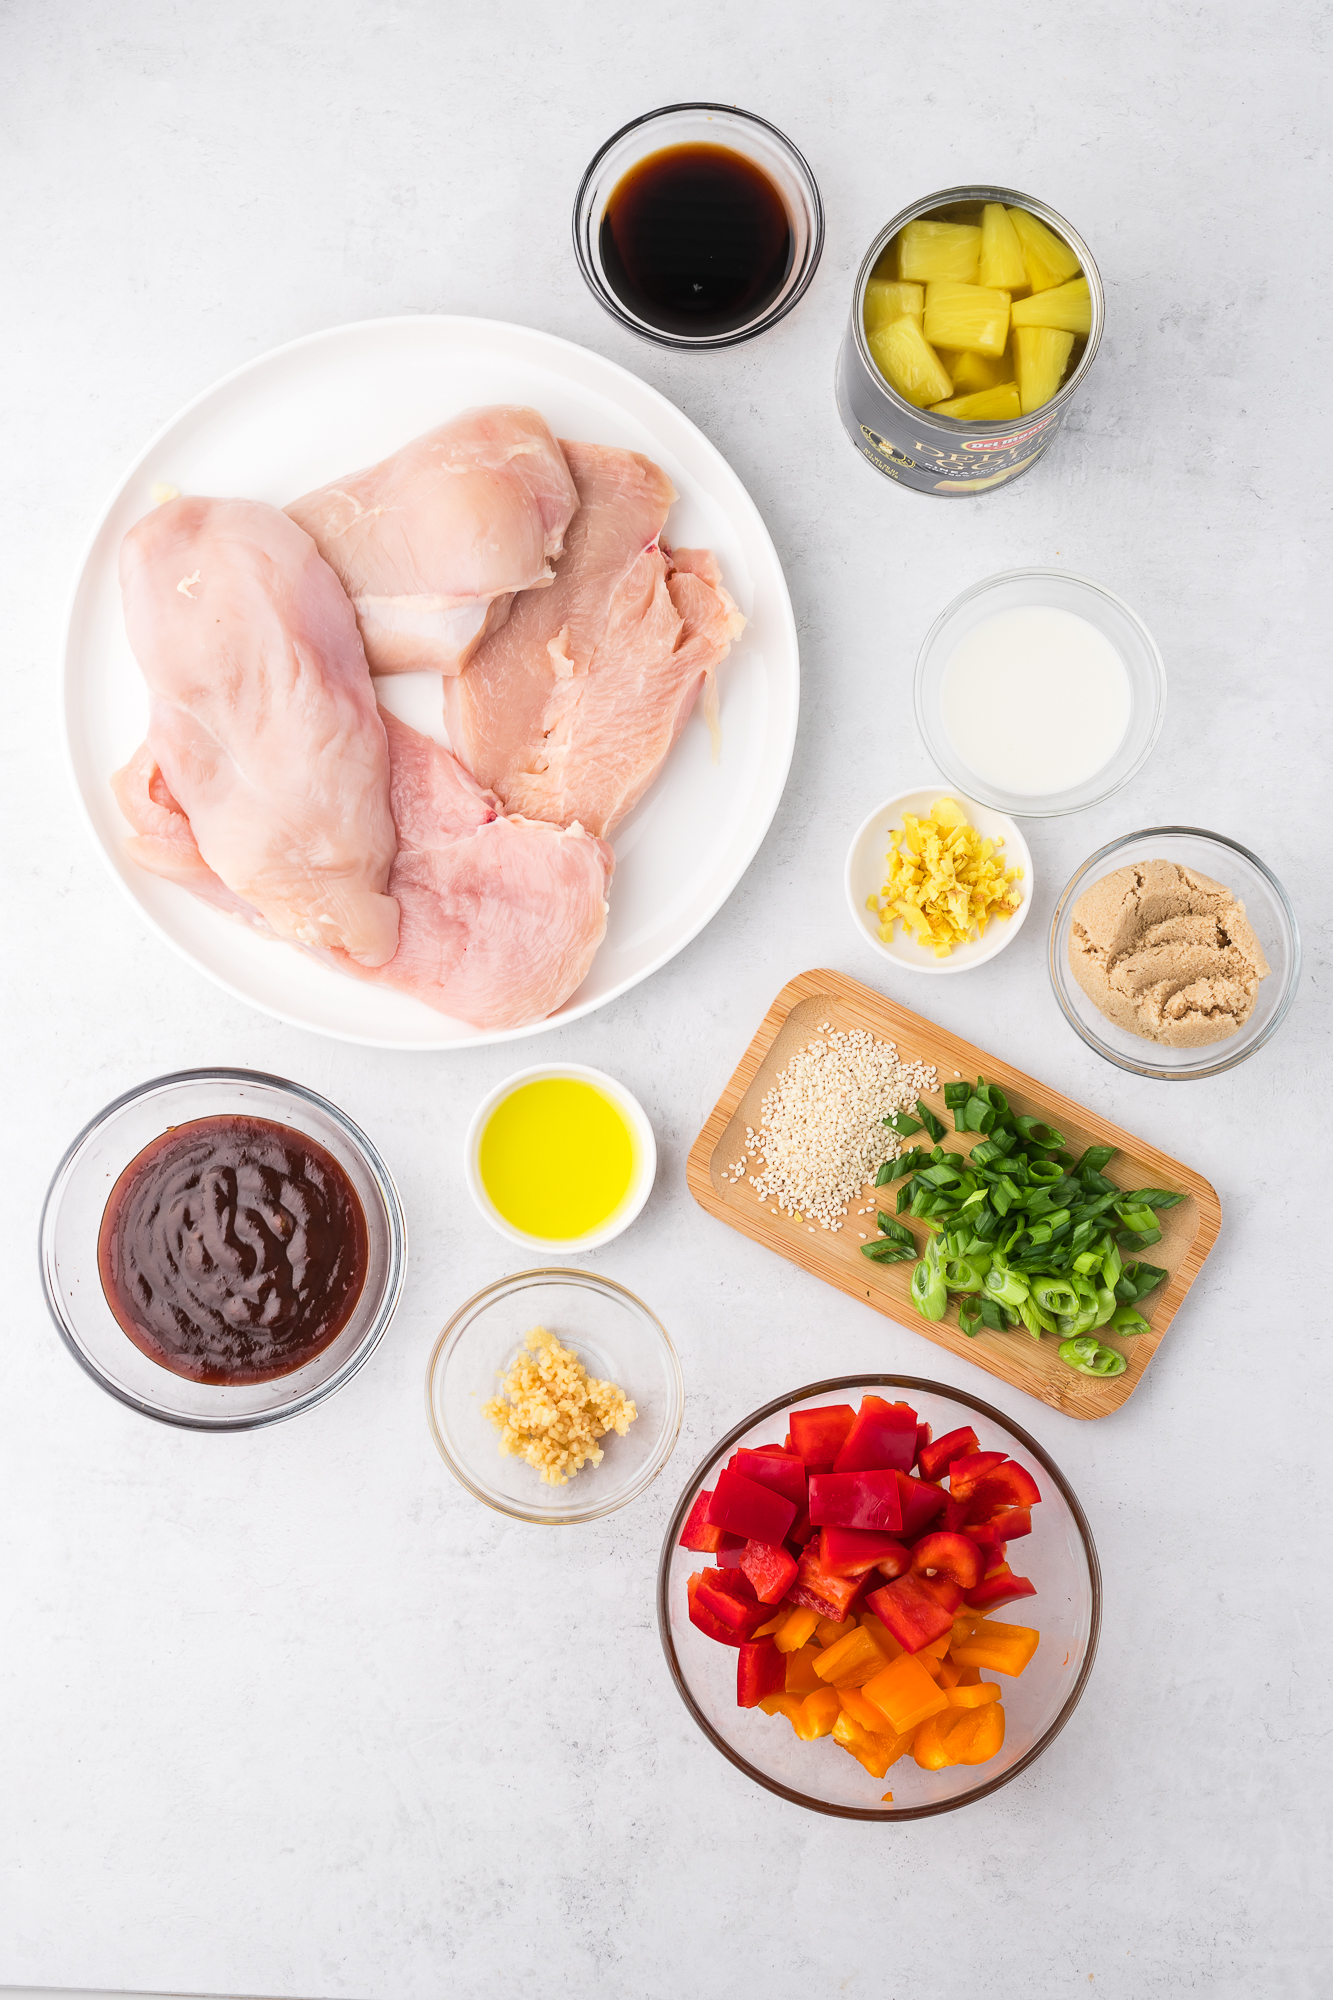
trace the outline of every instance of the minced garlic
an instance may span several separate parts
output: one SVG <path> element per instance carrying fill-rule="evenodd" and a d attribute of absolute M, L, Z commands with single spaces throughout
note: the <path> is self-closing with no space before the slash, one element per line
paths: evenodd
<path fill-rule="evenodd" d="M 564 1485 L 587 1463 L 599 1464 L 604 1454 L 596 1441 L 611 1431 L 623 1437 L 638 1414 L 635 1406 L 614 1383 L 590 1377 L 575 1352 L 540 1325 L 525 1335 L 526 1353 L 520 1352 L 507 1374 L 500 1378 L 501 1395 L 483 1405 L 483 1415 L 499 1430 L 499 1453 L 523 1457 L 549 1485 Z"/>

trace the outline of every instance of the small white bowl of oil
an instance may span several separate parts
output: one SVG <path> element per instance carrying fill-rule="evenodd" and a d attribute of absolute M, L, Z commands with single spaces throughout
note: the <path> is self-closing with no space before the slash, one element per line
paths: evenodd
<path fill-rule="evenodd" d="M 464 1148 L 465 1175 L 471 1196 L 486 1221 L 511 1243 L 550 1253 L 579 1253 L 606 1245 L 630 1226 L 645 1206 L 656 1175 L 656 1148 L 653 1130 L 639 1101 L 616 1078 L 589 1066 L 552 1064 L 532 1067 L 509 1076 L 481 1101 L 469 1125 Z"/>
<path fill-rule="evenodd" d="M 844 877 L 847 900 L 856 928 L 881 958 L 915 972 L 934 974 L 955 973 L 974 968 L 996 957 L 1017 935 L 1026 919 L 1033 892 L 1033 864 L 1028 846 L 1014 821 L 1006 814 L 976 802 L 959 791 L 939 782 L 894 796 L 869 815 L 857 831 L 848 852 Z M 984 836 L 1003 843 L 999 851 L 1007 870 L 1021 870 L 1019 907 L 1009 918 L 991 917 L 982 936 L 954 946 L 948 957 L 936 957 L 932 948 L 921 946 L 900 919 L 894 923 L 891 937 L 884 939 L 880 916 L 869 906 L 872 898 L 878 899 L 887 875 L 891 830 L 902 830 L 904 813 L 920 818 L 928 817 L 936 800 L 952 798 L 965 814 L 969 825 Z"/>

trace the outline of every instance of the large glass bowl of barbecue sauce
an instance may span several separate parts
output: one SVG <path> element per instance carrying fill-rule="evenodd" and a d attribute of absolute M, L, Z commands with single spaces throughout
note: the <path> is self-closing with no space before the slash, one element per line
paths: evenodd
<path fill-rule="evenodd" d="M 246 1429 L 292 1416 L 329 1395 L 361 1367 L 388 1326 L 403 1285 L 407 1241 L 401 1203 L 389 1172 L 371 1142 L 335 1105 L 294 1083 L 249 1071 L 200 1070 L 154 1079 L 106 1107 L 72 1143 L 53 1178 L 41 1221 L 41 1264 L 46 1297 L 58 1329 L 79 1364 L 108 1392 L 145 1415 L 192 1429 Z"/>
<path fill-rule="evenodd" d="M 593 158 L 580 187 L 572 220 L 576 252 L 585 280 L 607 310 L 641 336 L 676 347 L 720 347 L 755 337 L 791 310 L 812 280 L 823 248 L 823 216 L 819 192 L 805 159 L 777 128 L 752 114 L 718 104 L 682 104 L 654 111 L 618 131 Z"/>

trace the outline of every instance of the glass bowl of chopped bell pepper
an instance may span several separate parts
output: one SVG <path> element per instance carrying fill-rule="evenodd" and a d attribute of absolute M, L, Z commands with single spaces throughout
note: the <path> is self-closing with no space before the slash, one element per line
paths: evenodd
<path fill-rule="evenodd" d="M 450 1471 L 475 1497 L 502 1514 L 541 1525 L 572 1525 L 604 1517 L 639 1497 L 657 1476 L 675 1448 L 683 1409 L 683 1381 L 678 1358 L 665 1328 L 642 1300 L 617 1282 L 577 1268 L 545 1267 L 515 1273 L 479 1291 L 456 1311 L 436 1342 L 427 1373 L 426 1398 L 431 1434 Z M 521 1376 L 528 1381 L 530 1406 L 521 1413 L 514 1402 Z M 609 1406 L 631 1405 L 633 1417 L 610 1424 Z"/>
<path fill-rule="evenodd" d="M 1101 1575 L 1089 1525 L 1068 1482 L 1035 1439 L 976 1397 L 918 1378 L 867 1374 L 813 1383 L 750 1414 L 722 1438 L 686 1484 L 667 1530 L 658 1569 L 658 1624 L 666 1660 L 680 1696 L 708 1740 L 746 1776 L 795 1805 L 852 1819 L 906 1820 L 955 1809 L 996 1791 L 1039 1757 L 1069 1721 L 1092 1670 L 1101 1618 Z"/>

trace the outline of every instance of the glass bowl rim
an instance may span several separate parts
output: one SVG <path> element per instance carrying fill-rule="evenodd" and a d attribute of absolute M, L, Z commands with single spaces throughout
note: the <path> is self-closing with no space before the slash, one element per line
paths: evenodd
<path fill-rule="evenodd" d="M 210 1066 L 163 1073 L 121 1093 L 90 1118 L 66 1148 L 49 1181 L 39 1218 L 38 1257 L 43 1297 L 60 1338 L 78 1365 L 103 1391 L 141 1415 L 176 1428 L 212 1434 L 248 1431 L 293 1418 L 327 1398 L 357 1374 L 381 1340 L 398 1308 L 405 1282 L 407 1255 L 406 1217 L 397 1187 L 379 1151 L 358 1125 L 332 1101 L 306 1086 L 274 1073 L 229 1066 Z M 331 1118 L 361 1156 L 383 1202 L 388 1230 L 388 1255 L 384 1295 L 361 1341 L 338 1370 L 303 1395 L 272 1410 L 225 1418 L 180 1414 L 157 1408 L 127 1389 L 110 1381 L 72 1336 L 53 1291 L 48 1263 L 48 1229 L 53 1226 L 56 1196 L 64 1190 L 85 1143 L 125 1107 L 158 1091 L 188 1083 L 258 1083 L 303 1100 Z"/>
<path fill-rule="evenodd" d="M 870 1822 L 900 1822 L 930 1817 L 969 1805 L 996 1792 L 1030 1766 L 1062 1731 L 1080 1701 L 1095 1661 L 1102 1618 L 1102 1579 L 1095 1543 L 1086 1516 L 1070 1484 L 1043 1447 L 1015 1421 L 969 1393 L 927 1378 L 869 1372 L 822 1379 L 769 1401 L 730 1429 L 695 1467 L 669 1520 L 659 1559 L 656 1599 L 659 1639 L 678 1694 L 702 1733 L 739 1771 L 769 1791 L 795 1805 L 833 1817 Z M 1073 1687 L 1055 1717 L 1029 1749 L 1004 1772 L 958 1797 L 915 1806 L 896 1808 L 846 1806 L 804 1794 L 759 1770 L 721 1737 L 696 1704 L 679 1665 L 670 1628 L 668 1579 L 678 1539 L 696 1489 L 708 1467 L 754 1426 L 808 1398 L 846 1389 L 871 1386 L 923 1391 L 962 1404 L 1001 1427 L 1036 1457 L 1062 1494 L 1078 1528 L 1091 1588 L 1089 1635 L 1085 1655 Z"/>
<path fill-rule="evenodd" d="M 480 1288 L 451 1315 L 432 1348 L 426 1371 L 425 1394 L 428 1422 L 433 1440 L 448 1470 L 468 1493 L 499 1514 L 540 1526 L 576 1526 L 611 1515 L 641 1496 L 666 1467 L 679 1436 L 684 1407 L 684 1380 L 677 1352 L 663 1324 L 642 1299 L 619 1281 L 575 1266 L 538 1266 L 509 1274 Z M 514 1287 L 535 1280 L 563 1283 L 609 1293 L 628 1303 L 654 1328 L 667 1360 L 671 1397 L 662 1435 L 639 1476 L 623 1494 L 609 1502 L 561 1512 L 539 1511 L 504 1502 L 481 1489 L 447 1446 L 437 1421 L 434 1400 L 435 1377 L 449 1344 L 457 1340 L 482 1304 Z"/>
<path fill-rule="evenodd" d="M 1035 801 L 1022 811 L 995 798 L 990 788 L 976 783 L 977 773 L 957 781 L 981 803 L 1016 818 L 1050 819 L 1066 817 L 1104 803 L 1137 776 L 1156 747 L 1164 722 L 1168 685 L 1165 663 L 1153 634 L 1135 609 L 1110 588 L 1079 572 L 1040 565 L 1014 567 L 981 579 L 957 594 L 938 614 L 920 644 L 913 679 L 913 707 L 919 735 L 928 753 L 948 778 L 948 768 L 925 721 L 923 692 L 927 660 L 945 625 L 966 603 L 1003 584 L 1038 578 L 1071 582 L 1102 597 L 1117 608 L 1142 637 L 1149 656 L 1154 686 L 1152 726 L 1138 757 L 1125 773 L 1112 783 L 1071 805 L 1053 806 Z M 1093 785 L 1102 773 L 1094 773 L 1088 784 Z"/>
<path fill-rule="evenodd" d="M 1164 825 L 1141 829 L 1106 843 L 1080 865 L 1061 893 L 1052 916 L 1048 939 L 1047 966 L 1053 994 L 1063 1016 L 1086 1046 L 1113 1065 L 1133 1075 L 1171 1082 L 1199 1080 L 1219 1075 L 1245 1061 L 1265 1045 L 1285 1019 L 1294 1000 L 1303 963 L 1300 933 L 1294 909 L 1281 882 L 1264 861 L 1241 843 L 1209 829 L 1180 825 Z M 1103 1043 L 1076 1014 L 1064 991 L 1056 945 L 1060 923 L 1070 899 L 1089 871 L 1126 847 L 1156 837 L 1186 837 L 1208 841 L 1236 853 L 1257 870 L 1275 894 L 1290 929 L 1291 959 L 1285 990 L 1271 1019 L 1252 1041 L 1215 1060 L 1187 1068 L 1170 1068 L 1148 1061 L 1138 1062 Z"/>
<path fill-rule="evenodd" d="M 581 177 L 572 210 L 571 227 L 575 253 L 580 272 L 596 300 L 629 330 L 660 345 L 683 351 L 699 351 L 739 344 L 769 330 L 790 312 L 807 291 L 820 265 L 825 237 L 824 207 L 817 182 L 806 158 L 784 131 L 767 119 L 736 104 L 699 100 L 663 104 L 625 123 L 599 146 Z M 762 129 L 789 155 L 803 184 L 810 209 L 810 241 L 804 271 L 780 304 L 743 328 L 730 333 L 697 338 L 670 334 L 633 315 L 595 272 L 586 253 L 581 225 L 586 195 L 604 159 L 621 140 L 638 129 L 672 114 L 715 111 Z"/>

